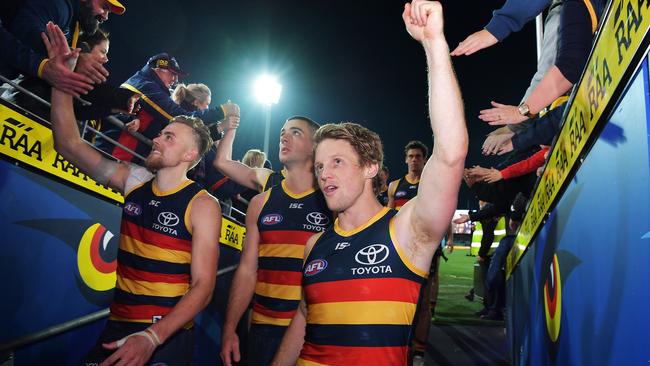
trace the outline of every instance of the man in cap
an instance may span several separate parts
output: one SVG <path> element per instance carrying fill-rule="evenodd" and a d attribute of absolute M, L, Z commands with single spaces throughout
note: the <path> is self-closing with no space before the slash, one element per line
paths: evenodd
<path fill-rule="evenodd" d="M 150 139 L 154 139 L 175 115 L 188 115 L 201 118 L 208 125 L 213 125 L 214 129 L 221 128 L 214 124 L 228 116 L 239 118 L 239 107 L 232 103 L 227 103 L 218 108 L 191 111 L 183 108 L 172 99 L 170 90 L 178 81 L 179 77 L 186 75 L 175 58 L 166 53 L 160 53 L 151 57 L 143 67 L 121 85 L 121 88 L 128 90 L 141 96 L 141 108 L 133 121 L 132 129 L 137 131 Z M 126 131 L 116 128 L 105 131 L 106 135 L 126 147 L 145 157 L 149 154 L 151 147 L 139 141 Z M 132 161 L 134 157 L 132 153 L 115 146 L 105 139 L 97 138 L 97 144 L 99 148 L 124 161 Z M 122 120 L 127 123 L 132 119 L 131 115 Z M 213 137 L 220 136 L 214 130 Z"/>
<path fill-rule="evenodd" d="M 40 34 L 45 31 L 47 23 L 51 21 L 62 29 L 70 47 L 76 48 L 78 38 L 81 33 L 91 35 L 96 32 L 100 24 L 106 21 L 110 13 L 121 14 L 125 13 L 125 7 L 117 0 L 24 0 L 22 1 L 3 1 L 0 7 L 0 49 L 12 52 L 3 52 L 0 61 L 0 75 L 13 79 L 20 85 L 45 99 L 49 99 L 50 86 L 76 96 L 88 93 L 97 85 L 105 82 L 108 72 L 100 62 L 85 54 L 79 55 L 74 71 L 63 67 L 64 63 L 50 62 Z M 6 98 L 13 99 L 16 103 L 45 117 L 50 114 L 42 105 L 31 98 L 14 90 L 8 90 L 5 94 Z"/>

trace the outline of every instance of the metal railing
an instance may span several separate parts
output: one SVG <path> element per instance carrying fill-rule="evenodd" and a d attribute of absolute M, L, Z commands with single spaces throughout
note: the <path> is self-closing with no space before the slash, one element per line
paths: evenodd
<path fill-rule="evenodd" d="M 83 127 L 81 130 L 83 139 L 84 131 L 87 130 L 104 139 L 119 148 L 133 155 L 143 162 L 147 159 L 146 158 L 111 138 L 104 133 L 88 125 L 88 121 L 83 121 Z M 136 131 L 130 131 L 125 124 L 113 116 L 102 117 L 102 121 L 106 121 L 114 126 L 126 132 L 141 142 L 149 146 L 154 145 L 150 139 Z M 45 100 L 39 96 L 28 90 L 2 75 L 0 75 L 0 80 L 10 85 L 14 88 L 51 109 L 51 103 Z M 78 97 L 75 97 L 83 106 L 91 106 L 91 103 Z M 109 155 L 88 141 L 84 140 L 87 144 L 105 155 Z M 51 126 L 51 122 L 45 119 L 42 120 Z"/>

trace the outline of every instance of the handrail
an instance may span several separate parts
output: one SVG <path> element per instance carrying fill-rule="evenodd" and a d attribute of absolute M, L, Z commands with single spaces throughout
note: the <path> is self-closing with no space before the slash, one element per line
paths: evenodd
<path fill-rule="evenodd" d="M 68 331 L 85 325 L 102 319 L 110 315 L 109 308 L 106 308 L 99 311 L 89 314 L 80 317 L 60 324 L 49 327 L 43 330 L 32 333 L 17 339 L 0 345 L 0 352 L 10 351 L 42 340 L 48 338 L 64 333 Z M 234 271 L 238 265 L 233 265 L 217 271 L 217 276 L 223 275 L 230 272 Z"/>
<path fill-rule="evenodd" d="M 22 92 L 48 107 L 51 107 L 51 103 L 43 99 L 39 96 L 28 90 L 24 88 L 18 84 L 0 74 L 0 80 L 1 80 Z M 73 97 L 85 106 L 89 106 L 93 104 L 92 103 L 83 99 L 79 97 Z"/>
<path fill-rule="evenodd" d="M 113 125 L 126 132 L 141 142 L 149 146 L 153 145 L 152 140 L 136 131 L 129 131 L 125 124 L 113 116 L 108 116 L 101 119 L 105 120 Z M 2 75 L 0 75 L 0 80 L 1 80 L 34 99 L 48 107 L 51 108 L 51 103 L 43 99 L 37 95 L 19 85 Z M 144 161 L 146 159 L 140 155 L 135 153 L 131 150 L 97 130 L 91 130 L 111 143 L 130 153 L 135 155 Z M 89 106 L 93 104 L 78 97 L 74 97 L 85 106 Z M 43 119 L 46 122 L 51 125 L 50 121 Z"/>

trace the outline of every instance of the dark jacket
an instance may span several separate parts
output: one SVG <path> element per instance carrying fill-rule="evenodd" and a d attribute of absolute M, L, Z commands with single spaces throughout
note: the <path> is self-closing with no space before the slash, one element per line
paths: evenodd
<path fill-rule="evenodd" d="M 219 108 L 211 108 L 204 111 L 184 109 L 172 100 L 170 91 L 164 84 L 149 65 L 145 65 L 142 69 L 137 72 L 121 85 L 121 87 L 141 95 L 140 104 L 141 108 L 136 117 L 140 120 L 139 132 L 150 139 L 154 139 L 173 117 L 181 115 L 188 115 L 201 118 L 207 126 L 224 118 L 223 111 Z M 125 131 L 114 128 L 105 131 L 106 135 L 145 157 L 149 154 L 150 146 L 140 142 Z M 105 139 L 97 138 L 97 144 L 99 148 L 124 161 L 133 161 L 134 155 L 109 143 Z M 122 122 L 129 122 L 132 117 L 124 117 Z"/>
<path fill-rule="evenodd" d="M 485 28 L 489 32 L 500 41 L 502 41 L 513 32 L 519 31 L 529 21 L 535 17 L 551 4 L 551 0 L 530 0 L 526 1 L 518 0 L 507 0 L 501 8 L 494 11 L 492 18 Z"/>
<path fill-rule="evenodd" d="M 47 22 L 51 21 L 59 26 L 70 43 L 79 8 L 79 0 L 22 0 L 22 4 L 16 7 L 14 19 L 7 19 L 3 17 L 3 23 L 0 29 L 0 74 L 9 78 L 14 78 L 21 74 L 28 76 L 37 76 L 37 71 L 40 64 L 48 55 L 40 35 L 45 30 Z M 3 0 L 9 2 L 15 0 Z"/>

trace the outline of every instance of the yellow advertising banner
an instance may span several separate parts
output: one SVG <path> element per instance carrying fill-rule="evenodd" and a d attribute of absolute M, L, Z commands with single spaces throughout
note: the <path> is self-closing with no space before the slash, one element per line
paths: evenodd
<path fill-rule="evenodd" d="M 246 233 L 246 228 L 243 226 L 231 220 L 224 216 L 222 219 L 221 228 L 220 243 L 227 245 L 241 251 L 243 244 L 243 240 Z"/>
<path fill-rule="evenodd" d="M 120 193 L 96 182 L 89 177 L 55 151 L 53 145 L 53 138 L 51 129 L 12 109 L 4 104 L 0 104 L 0 153 L 37 169 L 63 179 L 78 186 L 120 203 L 124 202 L 123 197 Z"/>
<path fill-rule="evenodd" d="M 621 83 L 624 74 L 631 65 L 632 60 L 639 49 L 650 28 L 650 1 L 613 0 L 593 52 L 587 63 L 586 69 L 571 103 L 568 107 L 566 118 L 557 140 L 551 151 L 545 170 L 533 195 L 512 249 L 507 257 L 507 275 L 509 276 L 530 243 L 537 230 L 543 222 L 564 182 L 568 179 L 569 173 L 578 160 L 597 123 L 607 123 L 601 117 L 604 110 L 610 103 L 617 103 L 611 97 Z"/>

